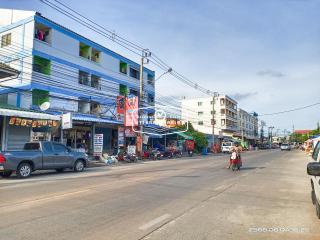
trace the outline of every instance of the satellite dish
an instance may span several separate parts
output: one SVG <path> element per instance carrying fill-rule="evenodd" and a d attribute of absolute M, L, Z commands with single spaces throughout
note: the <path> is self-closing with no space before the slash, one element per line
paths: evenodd
<path fill-rule="evenodd" d="M 50 107 L 50 102 L 45 102 L 43 103 L 39 106 L 42 111 L 45 111 L 49 109 Z"/>

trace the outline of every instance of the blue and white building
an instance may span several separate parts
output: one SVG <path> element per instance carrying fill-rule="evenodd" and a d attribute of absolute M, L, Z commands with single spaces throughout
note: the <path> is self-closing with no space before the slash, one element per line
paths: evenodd
<path fill-rule="evenodd" d="M 116 96 L 126 94 L 139 95 L 139 64 L 47 18 L 36 12 L 6 9 L 0 9 L 0 62 L 18 70 L 20 74 L 18 78 L 0 80 L 0 100 L 1 104 L 17 110 L 29 111 L 44 119 L 39 114 L 53 115 L 52 120 L 64 113 L 71 112 L 73 120 L 73 127 L 62 132 L 57 128 L 44 131 L 30 127 L 25 127 L 8 124 L 12 115 L 3 113 L 1 134 L 2 138 L 1 149 L 16 149 L 25 141 L 41 139 L 63 141 L 72 148 L 83 143 L 88 149 L 92 149 L 93 143 L 92 136 L 96 133 L 104 133 L 104 150 L 109 150 L 116 146 L 118 126 L 123 125 L 123 121 L 116 115 Z M 153 106 L 155 97 L 154 82 L 155 72 L 144 67 L 143 76 L 145 89 L 143 103 L 147 106 Z M 38 107 L 45 102 L 51 103 L 49 109 L 44 112 Z"/>

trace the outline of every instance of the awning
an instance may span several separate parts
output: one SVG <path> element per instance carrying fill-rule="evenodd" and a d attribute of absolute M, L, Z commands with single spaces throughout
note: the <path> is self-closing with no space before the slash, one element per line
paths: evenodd
<path fill-rule="evenodd" d="M 0 79 L 11 77 L 17 77 L 20 73 L 19 71 L 3 63 L 0 63 Z"/>
<path fill-rule="evenodd" d="M 186 140 L 193 140 L 193 137 L 190 136 L 182 132 L 177 132 L 177 136 L 178 135 Z"/>
<path fill-rule="evenodd" d="M 109 119 L 105 118 L 101 118 L 94 115 L 78 114 L 73 114 L 72 119 L 78 121 L 92 122 L 101 123 L 121 124 L 123 124 L 123 122 L 116 120 Z"/>
<path fill-rule="evenodd" d="M 0 108 L 0 115 L 5 116 L 11 116 L 27 118 L 35 119 L 54 120 L 60 120 L 60 116 L 57 116 L 49 114 L 37 112 L 35 112 L 24 110 L 12 109 Z"/>

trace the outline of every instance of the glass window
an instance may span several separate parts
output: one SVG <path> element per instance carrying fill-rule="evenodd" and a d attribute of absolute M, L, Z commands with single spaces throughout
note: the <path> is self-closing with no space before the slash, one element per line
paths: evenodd
<path fill-rule="evenodd" d="M 52 153 L 53 152 L 52 148 L 51 143 L 47 142 L 43 142 L 42 145 L 42 149 L 44 153 Z"/>
<path fill-rule="evenodd" d="M 64 145 L 53 143 L 53 149 L 55 153 L 62 153 L 66 152 L 67 149 Z"/>
<path fill-rule="evenodd" d="M 3 35 L 1 38 L 1 47 L 3 47 L 7 46 L 11 44 L 11 33 L 10 33 Z"/>
<path fill-rule="evenodd" d="M 199 121 L 198 124 L 199 125 L 203 125 L 203 121 Z"/>
<path fill-rule="evenodd" d="M 202 106 L 202 102 L 198 102 L 198 106 Z"/>
<path fill-rule="evenodd" d="M 139 73 L 140 75 L 139 71 L 133 68 L 130 68 L 130 77 L 132 77 L 138 79 L 140 78 Z"/>
<path fill-rule="evenodd" d="M 47 59 L 38 56 L 34 56 L 33 59 L 33 70 L 40 73 L 47 75 L 50 75 L 51 73 L 51 61 Z"/>
<path fill-rule="evenodd" d="M 119 71 L 124 74 L 127 74 L 127 63 L 120 61 L 119 67 Z"/>
<path fill-rule="evenodd" d="M 313 158 L 316 162 L 319 154 L 320 148 L 320 142 L 318 142 L 313 152 L 312 158 Z"/>
<path fill-rule="evenodd" d="M 36 143 L 26 143 L 24 146 L 24 150 L 40 150 L 40 143 L 34 142 Z"/>

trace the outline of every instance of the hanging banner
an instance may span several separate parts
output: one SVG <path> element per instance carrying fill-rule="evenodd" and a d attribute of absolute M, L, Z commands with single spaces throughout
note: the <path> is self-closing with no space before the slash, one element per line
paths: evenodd
<path fill-rule="evenodd" d="M 117 114 L 124 114 L 125 104 L 125 97 L 123 96 L 117 96 Z"/>
<path fill-rule="evenodd" d="M 130 98 L 126 98 L 125 105 L 126 112 L 125 113 L 125 118 L 124 125 L 126 126 L 133 127 L 138 126 L 138 97 L 132 97 Z"/>
<path fill-rule="evenodd" d="M 118 147 L 123 147 L 124 145 L 125 140 L 124 138 L 124 134 L 125 132 L 124 127 L 118 127 Z"/>
<path fill-rule="evenodd" d="M 101 156 L 103 151 L 103 134 L 96 134 L 94 135 L 93 144 L 94 150 L 93 155 L 96 156 Z"/>
<path fill-rule="evenodd" d="M 66 113 L 62 115 L 62 129 L 68 129 L 72 128 L 72 114 L 70 113 Z"/>

